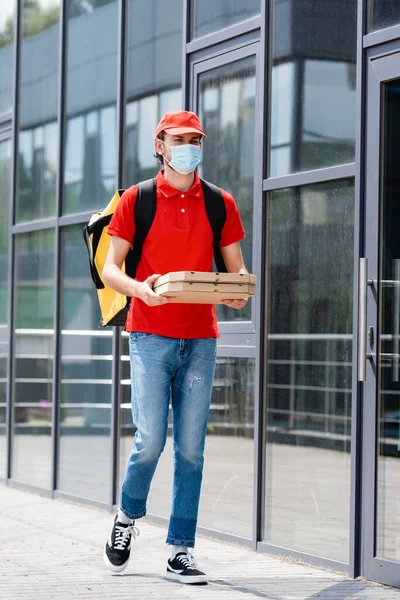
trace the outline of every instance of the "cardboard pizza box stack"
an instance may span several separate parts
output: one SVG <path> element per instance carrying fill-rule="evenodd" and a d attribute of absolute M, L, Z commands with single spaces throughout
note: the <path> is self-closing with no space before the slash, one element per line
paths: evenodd
<path fill-rule="evenodd" d="M 230 299 L 244 299 L 255 295 L 256 287 L 256 276 L 251 274 L 222 273 L 208 272 L 180 271 L 182 272 L 172 272 L 159 277 L 154 283 L 153 289 L 158 295 L 171 297 L 171 302 L 178 303 L 221 304 L 223 300 Z"/>

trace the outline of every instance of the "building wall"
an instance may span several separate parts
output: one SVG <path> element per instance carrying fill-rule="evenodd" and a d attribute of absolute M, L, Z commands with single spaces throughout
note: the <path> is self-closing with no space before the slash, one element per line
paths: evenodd
<path fill-rule="evenodd" d="M 199 173 L 235 195 L 248 236 L 242 245 L 247 266 L 259 276 L 259 296 L 241 313 L 218 306 L 221 335 L 210 417 L 199 525 L 206 529 L 239 538 L 247 544 L 259 542 L 346 565 L 351 564 L 351 465 L 352 441 L 354 264 L 356 197 L 357 83 L 357 0 L 129 0 L 125 7 L 125 71 L 119 73 L 120 9 L 118 0 L 65 0 L 64 7 L 39 0 L 21 0 L 14 161 L 11 141 L 0 134 L 0 202 L 3 243 L 0 247 L 1 316 L 0 321 L 0 470 L 10 480 L 108 505 L 116 502 L 134 432 L 130 414 L 130 380 L 127 336 L 119 330 L 101 330 L 98 304 L 83 245 L 82 230 L 90 212 L 101 210 L 119 186 L 127 186 L 156 174 L 158 167 L 153 156 L 154 130 L 165 110 L 186 108 L 198 111 L 208 135 Z M 0 123 L 11 107 L 15 69 L 12 27 L 15 4 L 8 0 L 0 11 Z M 169 518 L 172 451 L 170 421 L 167 447 L 161 458 L 149 500 L 149 513 Z M 400 22 L 395 4 L 385 0 L 374 0 L 369 29 Z"/>

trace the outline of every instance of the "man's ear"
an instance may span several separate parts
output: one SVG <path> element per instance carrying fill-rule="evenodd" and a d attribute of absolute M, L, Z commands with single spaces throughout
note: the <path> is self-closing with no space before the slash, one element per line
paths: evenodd
<path fill-rule="evenodd" d="M 154 147 L 158 154 L 163 154 L 164 148 L 164 146 L 163 141 L 159 138 L 155 138 Z"/>

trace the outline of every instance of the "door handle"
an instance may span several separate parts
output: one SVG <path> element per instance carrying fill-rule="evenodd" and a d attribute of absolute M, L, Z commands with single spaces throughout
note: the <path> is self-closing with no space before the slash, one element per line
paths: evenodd
<path fill-rule="evenodd" d="M 399 285 L 400 281 L 400 259 L 393 259 L 393 265 L 394 285 L 395 283 L 393 298 L 392 309 L 393 319 L 392 317 L 393 329 L 393 350 L 396 357 L 393 361 L 392 372 L 392 382 L 399 382 L 399 356 L 400 347 L 399 343 L 400 323 L 400 289 Z"/>
<path fill-rule="evenodd" d="M 367 356 L 366 348 L 367 328 L 367 287 L 373 285 L 373 281 L 368 279 L 368 258 L 360 258 L 359 269 L 359 299 L 358 322 L 358 381 L 363 382 L 366 378 L 366 359 L 372 357 L 369 355 Z"/>
<path fill-rule="evenodd" d="M 394 361 L 394 362 L 399 360 L 400 356 L 399 354 L 395 353 L 379 353 L 378 355 L 375 353 L 366 353 L 366 358 L 370 360 L 375 359 L 376 361 L 377 356 L 381 359 L 383 360 Z"/>

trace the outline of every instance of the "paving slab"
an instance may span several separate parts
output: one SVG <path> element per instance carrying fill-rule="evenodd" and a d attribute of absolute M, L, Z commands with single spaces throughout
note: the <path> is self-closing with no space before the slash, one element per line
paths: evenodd
<path fill-rule="evenodd" d="M 211 582 L 205 586 L 190 586 L 168 581 L 164 576 L 169 549 L 165 544 L 166 530 L 143 519 L 139 521 L 140 535 L 134 544 L 129 565 L 124 573 L 116 575 L 107 570 L 102 561 L 103 546 L 112 523 L 112 515 L 94 507 L 71 503 L 63 499 L 52 500 L 0 484 L 0 600 L 66 600 L 70 599 L 95 600 L 107 599 L 132 600 L 387 600 L 400 600 L 400 590 L 368 582 L 362 579 L 354 580 L 340 574 L 258 553 L 248 549 L 199 536 L 195 555 L 200 567 L 208 573 Z"/>

